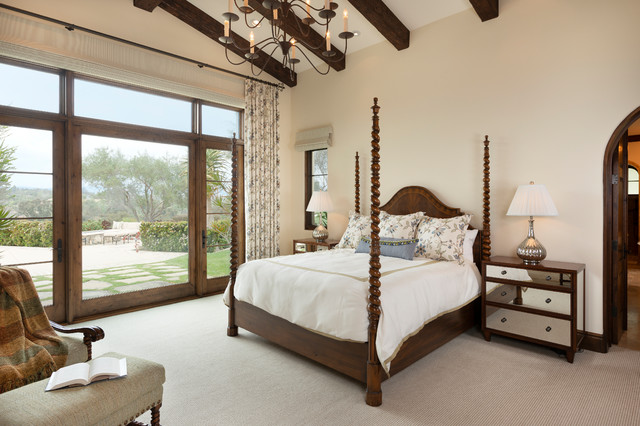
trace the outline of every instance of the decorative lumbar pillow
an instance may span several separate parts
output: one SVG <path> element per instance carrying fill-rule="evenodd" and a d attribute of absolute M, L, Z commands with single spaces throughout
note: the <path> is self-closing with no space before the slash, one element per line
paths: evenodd
<path fill-rule="evenodd" d="M 439 260 L 456 261 L 460 264 L 464 264 L 463 247 L 466 231 L 468 227 L 471 215 L 462 215 L 450 218 L 425 218 L 419 225 L 417 234 L 418 242 L 415 255 L 417 257 L 424 257 Z"/>
<path fill-rule="evenodd" d="M 463 246 L 463 255 L 465 259 L 472 263 L 474 262 L 473 246 L 478 233 L 477 229 L 472 230 L 468 229 L 465 233 L 464 241 Z"/>
<path fill-rule="evenodd" d="M 405 215 L 391 215 L 381 210 L 380 217 L 380 238 L 411 239 L 416 237 L 416 230 L 423 217 L 423 212 L 419 212 Z"/>
<path fill-rule="evenodd" d="M 400 239 L 386 238 L 384 239 L 380 239 L 380 254 L 384 256 L 395 257 L 409 260 L 413 260 L 414 255 L 418 241 L 418 239 Z M 363 236 L 355 252 L 358 253 L 370 253 L 371 238 L 368 236 Z"/>
<path fill-rule="evenodd" d="M 362 235 L 370 235 L 371 221 L 369 216 L 364 216 L 358 213 L 352 213 L 350 216 L 348 225 L 339 243 L 336 247 L 339 248 L 356 248 Z"/>

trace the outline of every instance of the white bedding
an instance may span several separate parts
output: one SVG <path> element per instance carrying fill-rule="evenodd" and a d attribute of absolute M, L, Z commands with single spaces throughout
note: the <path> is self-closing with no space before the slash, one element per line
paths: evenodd
<path fill-rule="evenodd" d="M 354 249 L 335 249 L 327 251 L 293 255 L 253 261 L 241 265 L 238 271 L 234 293 L 236 299 L 249 303 L 270 313 L 313 331 L 335 338 L 360 342 L 367 342 L 368 319 L 367 312 L 369 253 L 354 253 Z M 385 370 L 389 371 L 391 361 L 404 340 L 417 332 L 427 323 L 440 315 L 469 303 L 480 294 L 480 275 L 475 265 L 468 262 L 461 266 L 455 262 L 435 261 L 424 259 L 407 260 L 381 256 L 381 313 L 376 342 L 378 356 Z M 229 292 L 227 287 L 223 300 L 228 304 Z"/>

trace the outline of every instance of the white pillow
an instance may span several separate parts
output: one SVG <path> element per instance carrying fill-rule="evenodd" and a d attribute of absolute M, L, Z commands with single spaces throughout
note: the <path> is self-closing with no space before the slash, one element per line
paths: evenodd
<path fill-rule="evenodd" d="M 468 227 L 471 215 L 462 215 L 450 218 L 426 218 L 419 224 L 417 238 L 419 239 L 415 255 L 417 257 L 424 257 L 437 260 L 457 261 L 460 265 L 464 264 L 463 247 L 466 231 Z"/>
<path fill-rule="evenodd" d="M 474 262 L 473 251 L 473 246 L 478 233 L 478 229 L 472 229 L 474 230 L 467 229 L 463 245 L 463 255 L 464 259 L 472 263 Z"/>
<path fill-rule="evenodd" d="M 386 212 L 382 211 L 380 213 L 380 238 L 409 239 L 415 238 L 417 228 L 423 217 L 424 213 L 420 212 L 404 215 L 391 215 Z"/>
<path fill-rule="evenodd" d="M 370 235 L 371 221 L 369 216 L 364 216 L 358 213 L 352 213 L 350 216 L 348 225 L 340 241 L 336 247 L 339 248 L 351 248 L 355 249 L 358 245 L 363 235 Z"/>

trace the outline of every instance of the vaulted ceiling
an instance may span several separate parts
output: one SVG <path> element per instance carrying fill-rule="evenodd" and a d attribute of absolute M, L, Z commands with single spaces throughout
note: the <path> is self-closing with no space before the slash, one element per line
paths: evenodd
<path fill-rule="evenodd" d="M 410 47 L 410 28 L 391 9 L 404 12 L 404 8 L 411 8 L 412 14 L 417 8 L 428 14 L 428 2 L 439 3 L 432 0 L 422 0 L 415 2 L 404 0 L 348 0 L 352 8 L 349 17 L 350 21 L 360 22 L 359 19 L 368 22 L 375 30 L 399 51 Z M 197 6 L 198 0 L 133 0 L 133 6 L 151 12 L 160 8 L 191 27 L 220 44 L 219 38 L 224 35 L 224 26 L 221 12 L 203 10 L 212 2 L 202 3 L 202 9 Z M 341 60 L 333 61 L 322 55 L 324 35 L 312 28 L 308 31 L 299 31 L 306 26 L 297 15 L 292 13 L 287 16 L 282 25 L 286 27 L 291 36 L 307 47 L 309 52 L 315 55 L 313 60 L 319 63 L 326 62 L 333 70 L 340 71 L 346 68 L 345 59 L 339 48 L 332 44 L 331 48 Z M 297 74 L 291 72 L 278 61 L 270 59 L 268 55 L 258 50 L 258 58 L 254 60 L 254 65 L 286 85 L 292 87 L 297 84 Z M 467 2 L 474 8 L 479 18 L 484 21 L 499 17 L 499 0 L 459 0 L 460 4 L 457 9 L 445 8 L 440 14 L 446 15 L 459 12 L 461 8 L 468 8 Z M 239 61 L 250 46 L 250 41 L 232 31 L 235 43 L 226 45 L 231 60 Z M 248 5 L 261 15 L 270 18 L 270 10 L 264 7 L 261 0 L 248 0 Z M 412 21 L 412 30 L 428 23 L 420 20 Z M 219 7 L 225 7 L 226 2 L 218 0 Z M 440 3 L 449 2 L 449 8 L 452 0 L 444 0 Z M 237 59 L 232 58 L 237 54 Z"/>

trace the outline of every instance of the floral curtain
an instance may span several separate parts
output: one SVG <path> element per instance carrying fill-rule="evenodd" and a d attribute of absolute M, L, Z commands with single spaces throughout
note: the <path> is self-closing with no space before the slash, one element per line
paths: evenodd
<path fill-rule="evenodd" d="M 251 260 L 279 256 L 279 213 L 280 209 L 279 196 L 279 88 L 252 80 L 245 80 L 245 97 L 246 101 L 245 118 L 245 181 L 246 259 Z"/>

